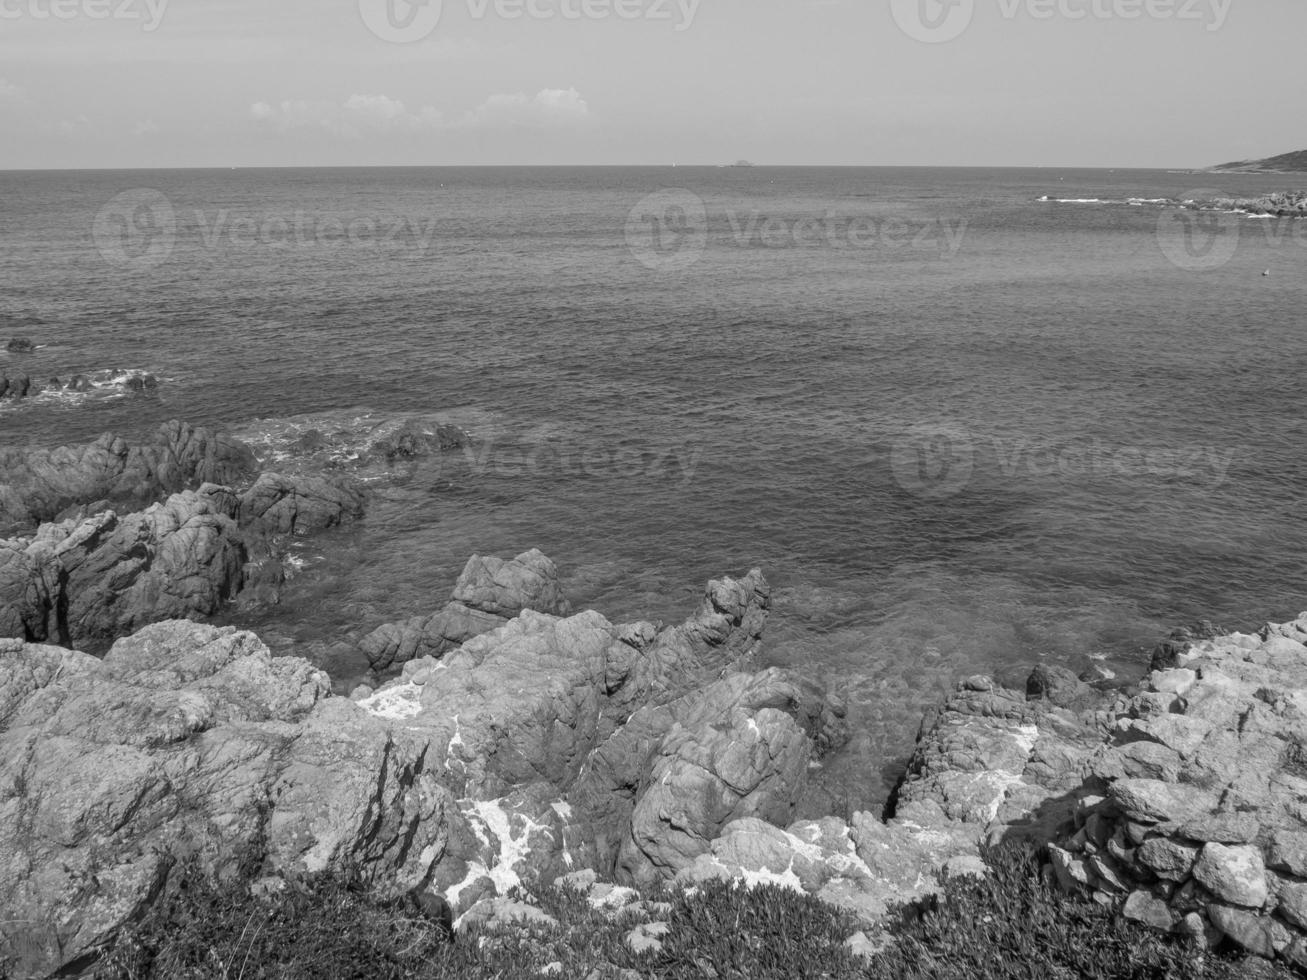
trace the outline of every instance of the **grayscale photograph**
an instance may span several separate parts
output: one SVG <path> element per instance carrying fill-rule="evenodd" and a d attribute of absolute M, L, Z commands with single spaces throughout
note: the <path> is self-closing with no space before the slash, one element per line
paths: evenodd
<path fill-rule="evenodd" d="M 1305 0 L 0 0 L 0 980 L 1286 980 L 1307 975 L 1307 128 Z"/>

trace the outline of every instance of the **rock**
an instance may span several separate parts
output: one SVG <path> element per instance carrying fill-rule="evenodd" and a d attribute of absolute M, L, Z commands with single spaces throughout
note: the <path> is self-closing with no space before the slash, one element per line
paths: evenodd
<path fill-rule="evenodd" d="M 1121 914 L 1127 919 L 1135 921 L 1161 932 L 1171 932 L 1177 924 L 1177 918 L 1172 912 L 1166 902 L 1143 890 L 1136 890 L 1129 895 L 1124 904 Z"/>
<path fill-rule="evenodd" d="M 618 880 L 649 883 L 671 877 L 696 859 L 729 821 L 752 816 L 783 825 L 789 821 L 806 780 L 808 759 L 844 742 L 843 705 L 830 699 L 820 688 L 787 672 L 774 669 L 757 674 L 732 674 L 678 699 L 638 710 L 595 751 L 571 796 L 594 820 L 598 867 L 603 871 L 615 860 Z"/>
<path fill-rule="evenodd" d="M 543 928 L 555 929 L 559 926 L 558 921 L 536 906 L 525 902 L 506 898 L 494 898 L 480 902 L 462 916 L 455 926 L 457 932 L 461 933 L 478 926 L 483 932 L 500 932 L 509 930 Z"/>
<path fill-rule="evenodd" d="M 1212 842 L 1226 844 L 1246 844 L 1254 842 L 1257 838 L 1260 830 L 1260 821 L 1251 813 L 1218 813 L 1210 816 L 1188 821 L 1181 825 L 1178 830 L 1179 834 L 1185 838 L 1200 842 Z"/>
<path fill-rule="evenodd" d="M 1091 875 L 1084 861 L 1067 851 L 1055 845 L 1049 845 L 1048 850 L 1051 864 L 1060 887 L 1065 891 L 1074 892 L 1092 887 Z"/>
<path fill-rule="evenodd" d="M 1307 878 L 1307 832 L 1279 829 L 1272 835 L 1267 854 L 1266 863 L 1268 867 L 1281 871 L 1286 871 L 1300 878 Z"/>
<path fill-rule="evenodd" d="M 257 465 L 250 449 L 224 434 L 174 421 L 164 424 L 150 440 L 134 445 L 108 433 L 88 445 L 46 450 L 14 449 L 0 451 L 0 471 L 4 482 L 0 489 L 0 528 L 48 522 L 70 506 L 103 500 L 116 508 L 130 509 L 147 506 L 160 498 L 209 483 L 227 486 L 239 485 L 252 477 Z"/>
<path fill-rule="evenodd" d="M 1197 681 L 1197 675 L 1195 671 L 1181 668 L 1166 670 L 1157 670 L 1153 671 L 1150 682 L 1153 690 L 1158 693 L 1184 695 L 1190 690 Z"/>
<path fill-rule="evenodd" d="M 1193 786 L 1169 783 L 1161 780 L 1144 778 L 1116 779 L 1109 788 L 1109 797 L 1128 818 L 1144 822 L 1180 822 L 1207 816 L 1215 809 L 1216 799 L 1212 794 Z"/>
<path fill-rule="evenodd" d="M 1047 701 L 1059 707 L 1071 707 L 1087 704 L 1096 698 L 1095 692 L 1089 685 L 1080 679 L 1071 671 L 1065 668 L 1040 664 L 1034 668 L 1027 681 L 1026 692 L 1028 699 L 1033 701 L 1042 700 Z"/>
<path fill-rule="evenodd" d="M 662 939 L 670 933 L 670 926 L 663 922 L 654 922 L 639 924 L 627 935 L 625 941 L 627 946 L 637 954 L 656 953 L 662 950 L 663 944 Z"/>
<path fill-rule="evenodd" d="M 565 617 L 572 609 L 563 596 L 557 570 L 552 561 L 536 549 L 509 561 L 491 557 L 474 556 L 468 563 L 455 586 L 451 600 L 472 609 L 510 619 L 527 609 Z"/>
<path fill-rule="evenodd" d="M 360 646 L 374 671 L 380 672 L 422 657 L 438 657 L 476 637 L 498 628 L 525 610 L 563 616 L 570 612 L 570 605 L 563 595 L 557 570 L 552 561 L 536 549 L 509 561 L 475 556 L 469 560 L 454 589 L 451 603 L 437 613 L 379 627 L 361 641 Z"/>
<path fill-rule="evenodd" d="M 11 353 L 27 353 L 35 350 L 36 346 L 34 342 L 26 338 L 11 338 L 6 345 L 6 350 Z"/>
<path fill-rule="evenodd" d="M 869 961 L 873 959 L 885 948 L 886 944 L 885 940 L 875 941 L 864 931 L 859 931 L 847 939 L 844 944 L 844 948 L 853 956 Z"/>
<path fill-rule="evenodd" d="M 160 890 L 171 859 L 184 853 L 198 857 L 205 872 L 218 874 L 254 841 L 264 842 L 269 874 L 310 874 L 351 864 L 376 888 L 401 892 L 425 881 L 444 846 L 449 798 L 426 771 L 425 745 L 397 735 L 345 699 L 327 697 L 329 679 L 303 660 L 274 659 L 254 635 L 181 621 L 154 625 L 114 645 L 101 664 L 78 654 L 20 643 L 0 654 L 0 959 L 13 958 L 16 975 L 45 975 L 96 955 L 120 925 L 139 914 Z"/>
<path fill-rule="evenodd" d="M 363 513 L 363 496 L 358 490 L 341 482 L 322 477 L 288 477 L 266 472 L 240 497 L 239 518 L 242 527 L 252 526 L 268 534 L 280 535 L 291 534 L 300 535 L 337 526 L 346 521 L 361 517 Z"/>
<path fill-rule="evenodd" d="M 43 525 L 34 538 L 0 541 L 0 598 L 7 599 L 0 621 L 0 634 L 94 650 L 101 649 L 114 639 L 154 621 L 214 615 L 242 586 L 248 554 L 234 522 L 225 512 L 219 487 L 179 493 L 139 514 L 120 517 L 112 510 L 78 522 Z"/>
<path fill-rule="evenodd" d="M 1277 912 L 1290 923 L 1300 929 L 1307 930 L 1307 883 L 1297 882 L 1284 882 L 1276 891 L 1278 900 Z"/>
<path fill-rule="evenodd" d="M 1270 959 L 1275 957 L 1277 952 L 1287 947 L 1293 937 L 1284 926 L 1270 918 L 1259 916 L 1244 909 L 1238 909 L 1213 903 L 1207 910 L 1208 918 L 1219 931 L 1250 953 Z"/>
<path fill-rule="evenodd" d="M 1154 838 L 1143 842 L 1136 852 L 1138 860 L 1162 879 L 1175 882 L 1184 882 L 1189 876 L 1198 858 L 1199 849 L 1163 838 Z"/>
<path fill-rule="evenodd" d="M 398 426 L 389 428 L 367 447 L 367 453 L 390 461 L 427 455 L 464 446 L 468 441 L 467 433 L 451 425 L 439 424 L 434 426 L 414 420 L 408 420 Z"/>
<path fill-rule="evenodd" d="M 407 895 L 410 906 L 431 924 L 449 943 L 454 940 L 453 918 L 451 907 L 444 897 L 418 888 Z"/>
<path fill-rule="evenodd" d="M 133 374 L 128 377 L 124 383 L 124 387 L 127 391 L 141 393 L 157 389 L 158 385 L 158 380 L 153 374 Z"/>
<path fill-rule="evenodd" d="M 791 715 L 773 708 L 747 708 L 735 705 L 733 695 L 706 699 L 703 707 L 713 715 L 701 723 L 679 726 L 667 734 L 632 813 L 629 834 L 619 849 L 616 873 L 619 880 L 646 885 L 669 879 L 708 850 L 709 843 L 729 821 L 753 815 L 774 824 L 788 824 L 806 785 L 812 741 Z"/>
<path fill-rule="evenodd" d="M 1269 897 L 1269 892 L 1262 855 L 1258 848 L 1250 846 L 1228 847 L 1218 843 L 1208 843 L 1203 847 L 1193 871 L 1194 878 L 1214 895 L 1227 903 L 1256 909 L 1265 905 Z"/>

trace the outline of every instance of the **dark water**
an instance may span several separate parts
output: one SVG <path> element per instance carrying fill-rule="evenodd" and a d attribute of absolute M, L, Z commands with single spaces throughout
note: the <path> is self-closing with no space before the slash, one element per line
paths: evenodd
<path fill-rule="evenodd" d="M 360 527 L 312 541 L 283 605 L 246 622 L 280 650 L 320 657 L 329 644 L 442 605 L 467 555 L 543 549 L 561 564 L 573 601 L 615 618 L 683 619 L 708 578 L 763 566 L 777 590 L 768 657 L 827 678 L 855 702 L 862 760 L 891 759 L 909 747 L 921 709 L 960 675 L 991 670 L 1015 679 L 1039 659 L 1131 675 L 1170 626 L 1202 617 L 1244 627 L 1307 609 L 1303 379 L 1307 366 L 1307 223 L 1182 213 L 1128 198 L 1184 198 L 1207 186 L 1234 196 L 1287 188 L 1287 178 L 1136 171 L 624 168 L 0 173 L 0 316 L 0 338 L 21 333 L 47 346 L 33 355 L 0 356 L 0 368 L 42 376 L 146 370 L 163 379 L 157 395 L 125 396 L 106 373 L 97 392 L 0 407 L 0 433 L 8 444 L 82 441 L 108 429 L 137 434 L 172 416 L 232 426 L 272 453 L 287 431 L 351 428 L 359 416 L 434 415 L 466 425 L 481 446 L 403 469 L 373 485 L 378 498 Z M 328 665 L 344 684 L 366 665 L 335 660 Z"/>

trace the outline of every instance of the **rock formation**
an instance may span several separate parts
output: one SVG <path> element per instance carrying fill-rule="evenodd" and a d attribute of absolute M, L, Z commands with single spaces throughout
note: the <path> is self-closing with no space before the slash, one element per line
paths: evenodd
<path fill-rule="evenodd" d="M 557 570 L 552 561 L 536 549 L 509 561 L 475 556 L 470 559 L 454 588 L 451 602 L 434 614 L 380 626 L 361 641 L 360 646 L 374 672 L 381 672 L 422 657 L 438 657 L 471 639 L 504 625 L 512 618 L 527 610 L 562 616 L 570 613 L 570 605 L 563 596 Z"/>
<path fill-rule="evenodd" d="M 63 649 L 0 641 L 0 961 L 17 977 L 37 976 L 89 961 L 115 930 L 154 898 L 176 859 L 193 854 L 212 871 L 231 865 L 252 844 L 264 851 L 269 874 L 314 873 L 349 860 L 364 868 L 378 888 L 400 890 L 424 883 L 443 852 L 452 800 L 430 772 L 427 743 L 392 729 L 345 699 L 327 697 L 329 679 L 302 660 L 274 659 L 254 635 L 188 623 L 154 625 L 116 644 L 103 661 Z"/>
<path fill-rule="evenodd" d="M 1051 849 L 1053 869 L 1067 888 L 1091 893 L 1121 906 L 1124 915 L 1166 932 L 1180 932 L 1207 943 L 1224 936 L 1250 952 L 1307 966 L 1307 770 L 1307 617 L 1266 628 L 1256 635 L 1236 634 L 1163 645 L 1155 656 L 1156 669 L 1140 692 L 1123 707 L 1089 769 L 1093 778 L 1079 796 L 1074 823 Z"/>
<path fill-rule="evenodd" d="M 0 450 L 0 532 L 58 519 L 70 511 L 82 514 L 108 508 L 138 509 L 186 489 L 196 489 L 204 483 L 242 487 L 252 480 L 258 465 L 248 447 L 221 433 L 175 421 L 163 425 L 151 440 L 134 445 L 109 433 L 89 444 L 48 450 L 20 449 Z"/>
<path fill-rule="evenodd" d="M 175 860 L 190 854 L 213 874 L 256 847 L 269 875 L 295 875 L 360 862 L 376 886 L 402 893 L 417 887 L 444 897 L 459 915 L 482 915 L 523 880 L 550 880 L 580 864 L 601 866 L 634 881 L 667 878 L 697 856 L 728 819 L 790 816 L 812 759 L 843 737 L 842 706 L 786 672 L 747 673 L 769 603 L 767 584 L 756 571 L 740 581 L 711 582 L 702 605 L 683 625 L 658 632 L 646 624 L 615 626 L 594 612 L 563 618 L 530 610 L 445 656 L 409 662 L 399 680 L 359 701 L 328 697 L 329 678 L 300 659 L 274 659 L 254 635 L 183 622 L 156 624 L 117 642 L 102 661 L 71 651 L 11 640 L 0 647 L 0 961 L 24 977 L 91 962 L 116 929 L 155 898 Z M 525 574 L 548 560 L 530 554 L 517 563 L 477 559 L 458 594 L 492 603 L 490 581 L 542 601 L 557 594 L 544 578 Z M 628 782 L 615 806 L 601 801 L 619 779 Z M 184 499 L 229 493 L 208 487 Z M 676 833 L 665 823 L 668 807 L 676 810 Z"/>
<path fill-rule="evenodd" d="M 216 614 L 247 587 L 279 581 L 276 536 L 330 527 L 362 513 L 362 497 L 355 489 L 323 479 L 288 479 L 265 473 L 244 495 L 209 483 L 175 495 L 138 513 L 121 515 L 113 509 L 40 527 L 32 537 L 0 540 L 0 636 L 66 645 L 93 652 L 104 651 L 113 640 L 147 624 L 170 619 L 200 619 Z"/>

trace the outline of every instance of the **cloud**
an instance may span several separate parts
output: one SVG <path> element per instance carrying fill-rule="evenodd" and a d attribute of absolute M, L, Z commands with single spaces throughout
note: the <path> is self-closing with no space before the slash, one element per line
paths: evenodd
<path fill-rule="evenodd" d="M 0 102 L 15 102 L 22 101 L 25 96 L 25 90 L 20 86 L 10 82 L 6 79 L 0 77 Z"/>
<path fill-rule="evenodd" d="M 133 135 L 140 137 L 156 134 L 160 132 L 160 127 L 151 119 L 146 119 L 137 122 L 133 128 Z"/>
<path fill-rule="evenodd" d="M 587 119 L 590 113 L 588 105 L 575 88 L 542 90 L 532 97 L 522 93 L 493 95 L 479 107 L 464 117 L 463 124 L 471 126 L 541 126 L 578 123 Z"/>
<path fill-rule="evenodd" d="M 381 95 L 365 95 L 355 94 L 339 105 L 327 102 L 287 100 L 274 105 L 259 101 L 250 107 L 250 117 L 258 122 L 275 126 L 283 130 L 306 129 L 320 129 L 343 138 L 361 138 L 367 134 L 379 132 L 412 132 L 439 128 L 442 122 L 441 113 L 429 107 L 416 112 L 409 111 L 403 102 Z"/>
<path fill-rule="evenodd" d="M 410 133 L 477 128 L 538 127 L 575 124 L 590 118 L 589 107 L 576 88 L 542 90 L 533 96 L 522 93 L 493 95 L 475 109 L 448 120 L 438 109 L 427 106 L 413 112 L 402 101 L 383 95 L 353 94 L 341 104 L 322 101 L 287 100 L 276 104 L 260 101 L 250 106 L 249 115 L 255 122 L 284 130 L 318 129 L 343 138 L 357 139 L 375 133 Z"/>

